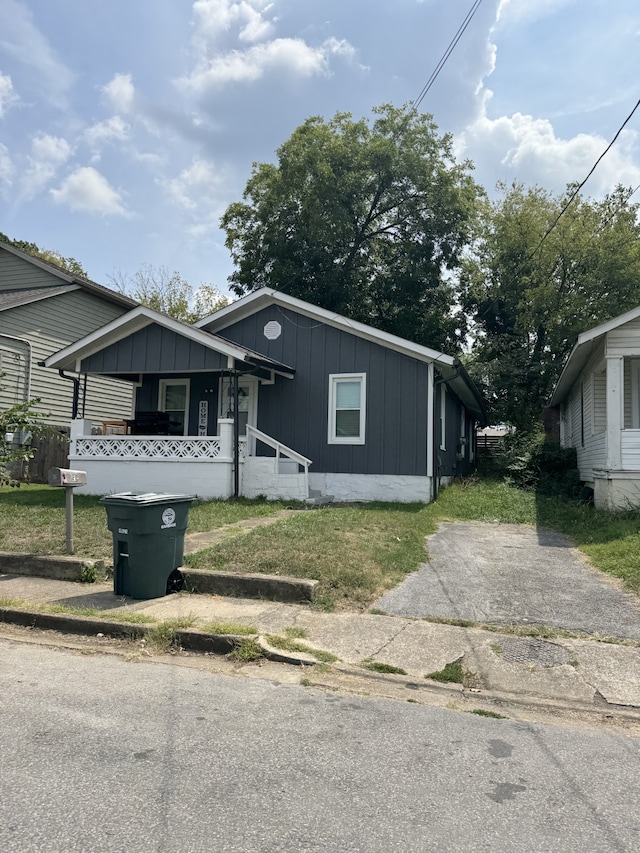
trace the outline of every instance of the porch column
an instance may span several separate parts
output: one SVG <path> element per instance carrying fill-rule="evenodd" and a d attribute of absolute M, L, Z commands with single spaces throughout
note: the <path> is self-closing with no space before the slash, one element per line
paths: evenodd
<path fill-rule="evenodd" d="M 220 438 L 221 448 L 221 455 L 226 459 L 232 460 L 233 456 L 233 427 L 234 423 L 233 419 L 221 418 L 218 421 L 218 430 Z"/>
<path fill-rule="evenodd" d="M 69 455 L 74 456 L 76 453 L 76 442 L 77 438 L 85 436 L 91 436 L 92 432 L 92 420 L 82 418 L 72 419 L 70 426 L 70 440 Z"/>
<path fill-rule="evenodd" d="M 607 419 L 606 442 L 606 470 L 620 470 L 622 466 L 621 461 L 621 434 L 624 424 L 624 358 L 618 357 L 606 357 L 606 415 Z"/>

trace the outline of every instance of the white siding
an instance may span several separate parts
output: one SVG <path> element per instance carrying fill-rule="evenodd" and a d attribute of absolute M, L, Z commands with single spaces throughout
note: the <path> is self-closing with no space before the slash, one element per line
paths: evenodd
<path fill-rule="evenodd" d="M 606 335 L 607 341 L 607 355 L 623 356 L 628 355 L 636 355 L 640 356 L 640 318 L 627 323 L 620 327 L 611 331 Z"/>
<path fill-rule="evenodd" d="M 606 455 L 606 435 L 604 428 L 606 421 L 606 398 L 602 399 L 606 389 L 606 381 L 601 373 L 603 348 L 599 347 L 587 364 L 583 372 L 574 384 L 567 402 L 567 427 L 564 446 L 576 448 L 580 478 L 586 482 L 593 482 L 593 469 L 604 467 Z"/>
<path fill-rule="evenodd" d="M 605 432 L 606 428 L 606 370 L 604 367 L 595 371 L 592 375 L 593 405 L 593 419 L 592 430 L 594 435 L 598 435 Z"/>

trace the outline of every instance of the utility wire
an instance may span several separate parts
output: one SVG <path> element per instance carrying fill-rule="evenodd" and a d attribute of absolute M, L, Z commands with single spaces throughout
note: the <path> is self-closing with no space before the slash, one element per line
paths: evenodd
<path fill-rule="evenodd" d="M 625 127 L 632 117 L 640 105 L 640 100 L 639 98 L 634 107 L 618 130 L 609 144 L 596 161 L 586 176 L 576 188 L 555 219 L 546 231 L 538 244 L 531 254 L 530 258 L 534 257 L 544 242 L 557 225 L 559 221 L 594 172 L 601 161 L 612 147 Z"/>
<path fill-rule="evenodd" d="M 472 5 L 461 25 L 453 38 L 415 101 L 412 102 L 413 109 L 417 110 L 426 95 L 435 81 L 468 26 L 483 0 L 474 0 Z"/>

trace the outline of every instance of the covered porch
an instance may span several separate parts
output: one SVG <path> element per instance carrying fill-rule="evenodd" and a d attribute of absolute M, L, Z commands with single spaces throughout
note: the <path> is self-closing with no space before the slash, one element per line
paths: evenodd
<path fill-rule="evenodd" d="M 309 497 L 308 471 L 312 461 L 256 428 L 260 386 L 274 394 L 279 384 L 293 381 L 294 370 L 211 334 L 193 328 L 144 307 L 140 307 L 47 359 L 45 365 L 63 371 L 72 371 L 79 375 L 106 375 L 131 382 L 136 388 L 134 410 L 122 413 L 121 420 L 94 423 L 80 416 L 79 399 L 74 399 L 69 456 L 70 466 L 87 471 L 86 494 L 105 494 L 122 491 L 158 491 L 194 494 L 204 498 L 256 497 L 260 494 L 270 499 L 305 500 Z"/>

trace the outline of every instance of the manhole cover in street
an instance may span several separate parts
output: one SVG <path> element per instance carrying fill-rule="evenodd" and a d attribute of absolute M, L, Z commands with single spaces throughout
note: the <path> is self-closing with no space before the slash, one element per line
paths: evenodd
<path fill-rule="evenodd" d="M 505 639 L 500 642 L 500 655 L 504 660 L 515 663 L 534 663 L 544 667 L 558 666 L 569 662 L 571 657 L 568 651 L 560 645 L 539 639 L 514 637 Z"/>

